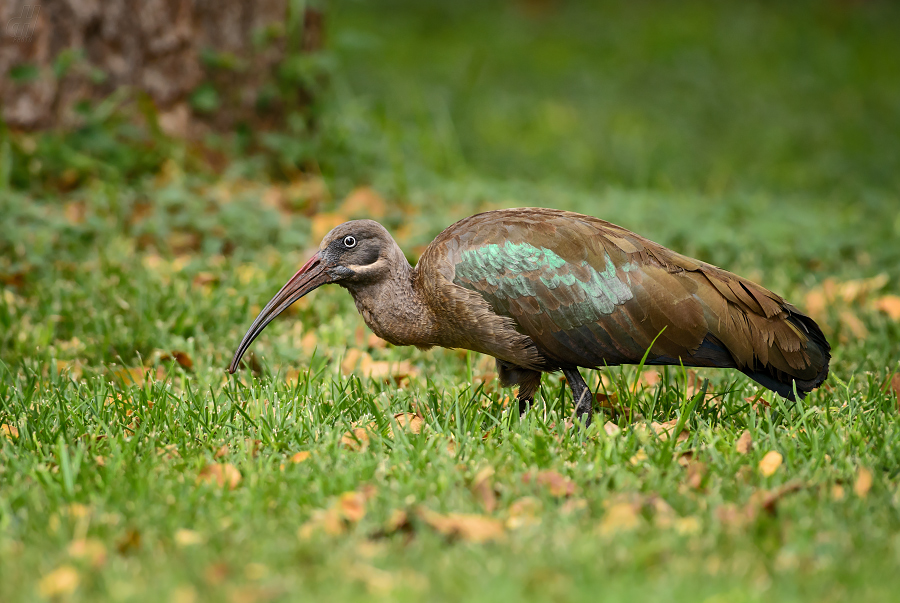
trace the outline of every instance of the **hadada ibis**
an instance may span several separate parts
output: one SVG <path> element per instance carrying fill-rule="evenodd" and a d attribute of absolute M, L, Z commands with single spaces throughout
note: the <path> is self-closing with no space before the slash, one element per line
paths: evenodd
<path fill-rule="evenodd" d="M 395 345 L 460 348 L 494 356 L 501 385 L 517 386 L 520 413 L 529 408 L 544 373 L 562 370 L 571 388 L 578 418 L 590 424 L 592 396 L 578 369 L 640 363 L 646 353 L 646 364 L 733 368 L 791 401 L 822 385 L 828 374 L 831 347 L 817 324 L 784 299 L 759 285 L 710 264 L 681 255 L 612 223 L 578 213 L 542 208 L 525 208 L 491 211 L 468 217 L 445 229 L 427 248 L 413 268 L 387 230 L 374 220 L 354 220 L 339 225 L 324 237 L 317 252 L 266 305 L 247 331 L 228 369 L 234 374 L 244 353 L 266 325 L 297 300 L 323 284 L 336 283 L 349 291 L 367 325 L 378 336 Z"/>

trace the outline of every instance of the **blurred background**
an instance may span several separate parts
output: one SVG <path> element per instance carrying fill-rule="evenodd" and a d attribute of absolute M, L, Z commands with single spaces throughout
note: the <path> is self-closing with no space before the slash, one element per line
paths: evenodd
<path fill-rule="evenodd" d="M 145 364 L 158 350 L 185 349 L 211 367 L 222 367 L 251 317 L 333 225 L 350 218 L 369 217 L 385 222 L 414 263 L 424 246 L 448 224 L 478 211 L 505 206 L 546 206 L 576 210 L 615 222 L 664 244 L 760 281 L 813 314 L 839 344 L 838 375 L 891 365 L 898 335 L 900 251 L 900 9 L 891 2 L 836 0 L 821 2 L 568 2 L 560 0 L 507 0 L 503 2 L 140 0 L 47 0 L 39 4 L 11 1 L 0 6 L 0 102 L 0 287 L 0 360 L 18 366 L 55 360 L 103 368 L 106 363 Z M 321 292 L 298 308 L 305 328 L 343 345 L 362 325 L 338 292 Z M 271 359 L 296 358 L 296 337 L 286 335 L 259 344 Z"/>

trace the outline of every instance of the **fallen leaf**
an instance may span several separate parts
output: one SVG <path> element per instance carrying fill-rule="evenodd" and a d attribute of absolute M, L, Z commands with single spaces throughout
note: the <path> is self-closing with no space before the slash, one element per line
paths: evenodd
<path fill-rule="evenodd" d="M 704 462 L 695 461 L 688 464 L 687 469 L 686 482 L 689 487 L 696 490 L 701 488 L 703 479 L 707 472 L 707 466 Z"/>
<path fill-rule="evenodd" d="M 740 454 L 747 454 L 752 447 L 752 436 L 749 430 L 744 430 L 741 435 L 738 439 L 735 446 L 736 451 Z"/>
<path fill-rule="evenodd" d="M 546 470 L 538 472 L 535 476 L 529 473 L 524 474 L 522 478 L 523 483 L 527 484 L 533 481 L 539 485 L 544 487 L 549 491 L 551 495 L 558 497 L 571 496 L 576 491 L 576 486 L 573 481 L 553 470 Z"/>
<path fill-rule="evenodd" d="M 86 561 L 93 567 L 98 568 L 104 564 L 106 560 L 106 547 L 101 541 L 91 538 L 83 538 L 74 540 L 69 544 L 68 553 L 72 558 Z"/>
<path fill-rule="evenodd" d="M 541 523 L 540 513 L 542 508 L 542 503 L 536 498 L 531 496 L 527 496 L 518 499 L 511 504 L 507 511 L 506 527 L 510 529 L 516 529 L 528 525 L 536 525 Z"/>
<path fill-rule="evenodd" d="M 598 529 L 601 535 L 609 535 L 623 531 L 629 531 L 637 528 L 640 524 L 639 507 L 632 502 L 615 502 L 608 505 L 606 511 Z"/>
<path fill-rule="evenodd" d="M 854 338 L 861 340 L 866 339 L 868 335 L 868 330 L 859 318 L 855 314 L 848 310 L 844 310 L 838 315 L 843 326 L 847 328 Z"/>
<path fill-rule="evenodd" d="M 480 501 L 484 509 L 487 513 L 491 513 L 496 509 L 497 503 L 497 499 L 491 478 L 494 474 L 494 469 L 489 466 L 483 468 L 477 473 L 472 482 L 471 489 L 476 498 Z"/>
<path fill-rule="evenodd" d="M 220 447 L 219 447 L 214 455 L 214 459 L 219 459 L 227 455 L 229 451 L 228 444 L 224 444 Z"/>
<path fill-rule="evenodd" d="M 409 361 L 405 360 L 399 361 L 376 361 L 367 353 L 363 353 L 361 359 L 359 368 L 362 375 L 368 378 L 394 382 L 398 386 L 403 379 L 415 376 L 418 372 Z"/>
<path fill-rule="evenodd" d="M 174 540 L 177 546 L 184 547 L 202 544 L 204 540 L 203 536 L 199 533 L 193 530 L 187 529 L 178 529 L 174 535 Z"/>
<path fill-rule="evenodd" d="M 46 598 L 52 598 L 70 594 L 76 590 L 80 582 L 80 578 L 76 569 L 69 565 L 63 565 L 45 576 L 39 582 L 38 589 L 41 595 Z"/>
<path fill-rule="evenodd" d="M 896 398 L 897 402 L 898 409 L 900 409 L 900 373 L 896 373 L 891 376 L 890 381 L 886 385 L 884 389 L 887 391 L 888 389 L 893 392 Z"/>
<path fill-rule="evenodd" d="M 630 458 L 629 463 L 635 466 L 642 463 L 648 459 L 646 452 L 641 448 L 637 453 Z"/>
<path fill-rule="evenodd" d="M 383 532 L 386 534 L 391 534 L 401 530 L 406 531 L 410 530 L 411 526 L 407 511 L 400 509 L 394 509 L 388 519 L 385 523 Z"/>
<path fill-rule="evenodd" d="M 780 467 L 783 461 L 783 456 L 778 452 L 773 450 L 766 453 L 759 463 L 758 467 L 763 476 L 768 477 L 774 474 Z"/>
<path fill-rule="evenodd" d="M 233 465 L 229 463 L 213 463 L 204 467 L 197 476 L 197 483 L 215 483 L 220 487 L 227 487 L 231 490 L 235 489 L 240 483 L 242 479 L 240 471 Z"/>
<path fill-rule="evenodd" d="M 341 371 L 345 376 L 351 374 L 355 369 L 362 355 L 361 351 L 355 348 L 347 349 L 347 352 L 341 362 Z"/>
<path fill-rule="evenodd" d="M 900 321 L 900 296 L 894 295 L 885 295 L 875 301 L 875 308 L 880 311 L 888 315 L 893 321 Z"/>
<path fill-rule="evenodd" d="M 342 203 L 340 207 L 340 214 L 352 217 L 372 219 L 379 219 L 385 215 L 387 206 L 385 201 L 376 191 L 366 185 L 353 190 Z"/>
<path fill-rule="evenodd" d="M 311 236 L 314 241 L 321 240 L 330 231 L 335 227 L 347 221 L 346 215 L 333 213 L 326 213 L 318 213 L 311 218 Z"/>
<path fill-rule="evenodd" d="M 315 533 L 320 531 L 332 536 L 342 534 L 346 528 L 346 524 L 339 511 L 335 506 L 325 509 L 317 509 L 313 511 L 311 518 L 298 529 L 298 537 L 302 540 L 307 540 Z"/>
<path fill-rule="evenodd" d="M 480 543 L 501 539 L 504 535 L 504 526 L 500 521 L 486 516 L 471 514 L 449 513 L 444 515 L 421 507 L 418 513 L 420 518 L 433 529 L 443 535 L 452 538 L 458 538 L 469 542 Z"/>
<path fill-rule="evenodd" d="M 300 451 L 291 456 L 291 462 L 296 463 L 301 463 L 305 461 L 309 458 L 311 453 L 308 451 Z"/>
<path fill-rule="evenodd" d="M 864 467 L 860 467 L 854 486 L 854 493 L 860 498 L 866 498 L 872 486 L 873 480 L 873 475 L 871 471 Z"/>
<path fill-rule="evenodd" d="M 366 501 L 365 493 L 354 491 L 342 493 L 338 500 L 338 508 L 343 518 L 350 522 L 355 523 L 359 522 L 365 515 L 366 511 L 365 505 Z"/>
<path fill-rule="evenodd" d="M 171 352 L 172 358 L 183 368 L 190 371 L 193 367 L 193 361 L 189 354 L 182 351 L 176 350 Z"/>
<path fill-rule="evenodd" d="M 604 425 L 603 429 L 606 434 L 612 437 L 614 437 L 621 433 L 621 429 L 614 423 L 608 420 Z"/>
<path fill-rule="evenodd" d="M 0 425 L 0 432 L 9 439 L 12 440 L 19 438 L 19 431 L 15 425 L 10 425 L 5 423 Z"/>
<path fill-rule="evenodd" d="M 346 449 L 359 452 L 364 451 L 368 448 L 370 441 L 367 428 L 357 427 L 342 435 L 341 442 L 342 446 Z M 371 423 L 370 426 L 375 424 Z"/>
<path fill-rule="evenodd" d="M 400 427 L 414 434 L 420 434 L 425 424 L 424 418 L 412 413 L 396 413 L 394 418 L 399 426 Z M 393 433 L 392 428 L 389 428 L 389 433 L 390 437 L 393 437 Z"/>
<path fill-rule="evenodd" d="M 650 428 L 660 440 L 667 441 L 673 434 L 677 426 L 678 419 L 673 419 L 669 421 L 661 423 L 655 421 L 650 423 Z M 689 433 L 684 425 L 678 435 L 677 440 L 679 442 L 686 441 L 689 437 Z"/>
<path fill-rule="evenodd" d="M 837 501 L 842 501 L 845 497 L 845 492 L 843 487 L 839 484 L 834 484 L 831 490 L 832 498 Z"/>
<path fill-rule="evenodd" d="M 140 531 L 132 528 L 127 530 L 117 541 L 116 548 L 119 553 L 123 555 L 131 553 L 138 550 L 141 545 L 142 537 Z"/>

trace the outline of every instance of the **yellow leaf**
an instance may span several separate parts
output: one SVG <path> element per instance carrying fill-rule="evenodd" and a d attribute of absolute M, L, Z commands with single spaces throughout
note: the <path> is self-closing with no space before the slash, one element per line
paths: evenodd
<path fill-rule="evenodd" d="M 633 530 L 640 525 L 640 518 L 638 514 L 638 509 L 635 504 L 628 502 L 618 502 L 609 505 L 599 527 L 599 531 L 601 535 L 609 535 L 617 532 Z"/>
<path fill-rule="evenodd" d="M 10 425 L 5 423 L 0 425 L 0 432 L 10 440 L 17 439 L 19 436 L 19 431 L 15 425 Z"/>
<path fill-rule="evenodd" d="M 179 529 L 175 532 L 174 539 L 175 543 L 180 547 L 184 547 L 202 544 L 204 540 L 202 535 L 194 530 L 186 529 Z"/>
<path fill-rule="evenodd" d="M 900 321 L 900 296 L 894 295 L 886 295 L 876 300 L 875 305 L 876 309 L 888 315 L 893 321 Z"/>
<path fill-rule="evenodd" d="M 311 453 L 308 451 L 300 451 L 291 456 L 291 462 L 296 463 L 301 463 L 308 459 Z"/>
<path fill-rule="evenodd" d="M 102 566 L 106 560 L 106 547 L 101 541 L 91 538 L 74 539 L 69 545 L 68 550 L 69 555 L 74 559 L 85 560 L 96 568 Z"/>
<path fill-rule="evenodd" d="M 354 189 L 342 203 L 339 211 L 343 215 L 354 217 L 373 219 L 378 219 L 385 215 L 387 206 L 384 199 L 375 191 L 369 187 L 362 186 Z"/>
<path fill-rule="evenodd" d="M 347 220 L 346 216 L 342 214 L 330 213 L 318 213 L 311 218 L 312 225 L 311 228 L 311 236 L 314 241 L 321 240 L 330 231 L 334 228 Z"/>
<path fill-rule="evenodd" d="M 419 514 L 425 523 L 444 536 L 456 538 L 475 543 L 481 543 L 501 539 L 504 535 L 504 528 L 502 523 L 495 519 L 481 515 L 452 513 L 444 515 L 425 509 L 420 509 Z"/>
<path fill-rule="evenodd" d="M 228 487 L 231 491 L 238 486 L 242 478 L 241 474 L 235 466 L 229 463 L 214 463 L 204 467 L 200 472 L 197 478 L 197 483 L 215 483 L 220 487 Z"/>
<path fill-rule="evenodd" d="M 873 481 L 873 475 L 871 471 L 864 467 L 860 467 L 857 478 L 854 485 L 854 493 L 860 498 L 866 498 L 871 488 Z"/>
<path fill-rule="evenodd" d="M 747 454 L 752 447 L 752 436 L 749 430 L 744 430 L 743 432 L 737 441 L 735 447 L 736 451 L 740 454 Z"/>
<path fill-rule="evenodd" d="M 366 511 L 365 506 L 366 498 L 365 494 L 361 492 L 352 491 L 341 494 L 338 501 L 338 507 L 343 518 L 351 522 L 355 523 L 361 520 L 365 515 Z"/>
<path fill-rule="evenodd" d="M 73 593 L 80 583 L 80 578 L 78 573 L 75 568 L 69 565 L 63 565 L 58 568 L 41 579 L 39 585 L 39 591 L 42 596 L 48 598 L 56 597 Z"/>
<path fill-rule="evenodd" d="M 484 509 L 488 513 L 492 513 L 496 508 L 497 504 L 497 500 L 492 480 L 491 478 L 494 473 L 494 469 L 489 466 L 483 468 L 477 473 L 472 482 L 471 489 L 476 498 L 480 501 Z"/>
<path fill-rule="evenodd" d="M 541 522 L 540 513 L 542 506 L 540 501 L 536 497 L 527 496 L 518 499 L 511 504 L 507 511 L 508 517 L 506 521 L 506 527 L 510 529 L 516 529 L 528 525 L 536 525 Z"/>
<path fill-rule="evenodd" d="M 780 467 L 783 461 L 782 455 L 776 451 L 768 451 L 759 463 L 759 469 L 763 476 L 768 477 L 774 474 Z"/>

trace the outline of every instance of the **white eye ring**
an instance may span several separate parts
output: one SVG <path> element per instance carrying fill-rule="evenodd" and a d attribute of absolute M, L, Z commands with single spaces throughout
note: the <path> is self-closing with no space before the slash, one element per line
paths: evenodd
<path fill-rule="evenodd" d="M 357 242 L 357 240 L 352 236 L 346 236 L 343 240 L 343 245 L 347 248 L 352 248 L 356 246 Z"/>

